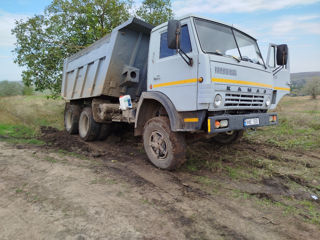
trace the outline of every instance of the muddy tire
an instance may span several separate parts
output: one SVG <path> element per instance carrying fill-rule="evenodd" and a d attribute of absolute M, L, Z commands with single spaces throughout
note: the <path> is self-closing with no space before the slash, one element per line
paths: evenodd
<path fill-rule="evenodd" d="M 98 140 L 102 141 L 104 140 L 111 134 L 112 130 L 112 123 L 109 123 L 105 124 L 101 124 L 100 132 L 98 138 Z"/>
<path fill-rule="evenodd" d="M 95 122 L 93 118 L 92 109 L 89 107 L 85 107 L 82 111 L 80 115 L 79 124 L 79 134 L 81 139 L 85 141 L 93 141 L 97 139 L 99 137 L 101 125 L 99 123 Z"/>
<path fill-rule="evenodd" d="M 67 103 L 65 108 L 64 115 L 64 126 L 66 130 L 69 134 L 77 134 L 78 132 L 78 127 L 80 115 L 80 110 L 81 112 L 80 106 L 76 105 L 72 105 L 68 103 Z"/>
<path fill-rule="evenodd" d="M 186 147 L 184 134 L 180 133 L 171 131 L 169 119 L 166 117 L 154 117 L 147 122 L 144 127 L 143 137 L 144 147 L 148 157 L 151 162 L 157 167 L 161 169 L 170 170 L 176 169 L 182 165 L 186 161 L 185 153 Z"/>
<path fill-rule="evenodd" d="M 238 130 L 240 131 L 232 131 L 224 133 L 220 133 L 212 138 L 212 142 L 213 141 L 220 144 L 231 144 L 239 141 L 242 137 L 244 132 L 243 130 Z"/>

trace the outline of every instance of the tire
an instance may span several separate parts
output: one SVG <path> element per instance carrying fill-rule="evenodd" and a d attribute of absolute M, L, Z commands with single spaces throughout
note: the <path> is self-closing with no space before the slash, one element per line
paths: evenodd
<path fill-rule="evenodd" d="M 182 133 L 174 132 L 171 131 L 169 119 L 166 117 L 154 117 L 147 122 L 144 127 L 143 137 L 144 147 L 148 157 L 151 162 L 157 167 L 161 169 L 168 170 L 172 170 L 177 168 L 181 166 L 186 160 L 185 153 L 186 149 L 185 138 Z"/>
<path fill-rule="evenodd" d="M 92 109 L 89 107 L 85 107 L 82 111 L 80 115 L 79 124 L 79 134 L 81 139 L 85 141 L 93 141 L 97 139 L 99 137 L 101 125 L 99 123 L 95 122 L 93 118 Z"/>
<path fill-rule="evenodd" d="M 72 105 L 68 103 L 67 103 L 65 107 L 64 116 L 64 126 L 66 131 L 70 134 L 77 134 L 78 132 L 78 127 L 80 115 L 80 106 L 76 105 Z"/>
<path fill-rule="evenodd" d="M 231 144 L 239 141 L 242 137 L 244 132 L 243 130 L 238 130 L 240 131 L 233 131 L 222 133 L 220 133 L 212 138 L 212 141 L 222 144 Z"/>
<path fill-rule="evenodd" d="M 100 132 L 98 138 L 98 140 L 102 141 L 104 140 L 111 134 L 112 130 L 112 123 L 107 123 L 109 124 L 101 124 Z"/>

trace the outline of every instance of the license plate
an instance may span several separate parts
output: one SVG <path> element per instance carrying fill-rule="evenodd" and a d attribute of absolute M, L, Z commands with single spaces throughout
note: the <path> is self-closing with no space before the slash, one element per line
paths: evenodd
<path fill-rule="evenodd" d="M 244 126 L 246 126 L 259 125 L 259 118 L 251 118 L 249 119 L 245 119 L 244 122 Z"/>

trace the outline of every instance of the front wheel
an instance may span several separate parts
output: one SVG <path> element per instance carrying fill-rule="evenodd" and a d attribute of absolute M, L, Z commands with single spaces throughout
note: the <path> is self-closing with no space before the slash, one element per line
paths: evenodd
<path fill-rule="evenodd" d="M 177 168 L 181 166 L 186 160 L 185 155 L 186 146 L 185 141 L 185 136 L 181 133 L 175 132 L 171 132 L 169 119 L 166 117 L 154 117 L 148 121 L 145 125 L 144 129 L 143 136 L 144 147 L 148 157 L 150 160 L 156 167 L 167 170 L 172 170 Z"/>
<path fill-rule="evenodd" d="M 217 135 L 212 138 L 213 141 L 222 144 L 230 144 L 234 143 L 238 141 L 242 138 L 244 132 L 243 130 L 239 130 L 237 131 L 231 131 L 217 134 Z"/>

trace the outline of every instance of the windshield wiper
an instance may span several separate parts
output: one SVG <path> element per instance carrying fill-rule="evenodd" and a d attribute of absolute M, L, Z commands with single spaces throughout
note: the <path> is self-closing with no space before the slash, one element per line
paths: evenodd
<path fill-rule="evenodd" d="M 242 61 L 238 58 L 234 56 L 230 55 L 226 55 L 222 54 L 219 50 L 214 51 L 216 52 L 206 52 L 208 53 L 217 55 L 222 56 L 231 57 L 237 61 L 238 62 Z"/>
<path fill-rule="evenodd" d="M 243 55 L 242 60 L 245 61 L 249 62 L 254 63 L 253 60 L 248 57 L 244 56 Z"/>
<path fill-rule="evenodd" d="M 237 61 L 237 62 L 241 62 L 242 61 L 238 58 L 232 55 L 226 55 L 224 56 L 231 57 Z"/>
<path fill-rule="evenodd" d="M 216 52 L 206 52 L 208 53 L 217 55 L 221 56 L 225 56 L 218 50 L 214 51 Z"/>

